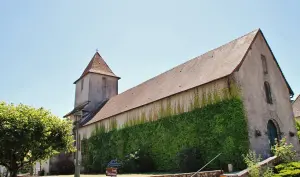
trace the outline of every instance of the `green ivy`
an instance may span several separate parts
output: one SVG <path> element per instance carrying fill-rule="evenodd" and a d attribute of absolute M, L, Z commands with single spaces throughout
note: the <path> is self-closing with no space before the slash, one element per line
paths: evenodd
<path fill-rule="evenodd" d="M 126 155 L 139 149 L 142 149 L 148 152 L 153 160 L 157 171 L 178 171 L 178 166 L 175 158 L 180 151 L 187 148 L 198 148 L 204 161 L 207 162 L 219 153 L 223 153 L 220 157 L 209 165 L 207 169 L 219 169 L 227 164 L 231 163 L 238 169 L 245 168 L 241 154 L 246 154 L 249 148 L 249 144 L 247 128 L 247 124 L 242 101 L 237 97 L 234 97 L 198 108 L 200 101 L 196 100 L 197 103 L 194 110 L 176 115 L 171 116 L 163 113 L 171 111 L 168 105 L 166 111 L 162 107 L 159 114 L 168 115 L 155 121 L 150 121 L 139 124 L 130 123 L 122 129 L 118 129 L 113 128 L 112 131 L 106 132 L 101 128 L 88 139 L 86 143 L 87 149 L 84 153 L 84 167 L 91 172 L 103 172 L 108 162 L 113 159 L 123 159 Z M 212 95 L 208 96 L 209 102 L 213 100 L 209 97 L 215 97 Z M 176 108 L 179 113 L 180 106 L 176 105 Z"/>

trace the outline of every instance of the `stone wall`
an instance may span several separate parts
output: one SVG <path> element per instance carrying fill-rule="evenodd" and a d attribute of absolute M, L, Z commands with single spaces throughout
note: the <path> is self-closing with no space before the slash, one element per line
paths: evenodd
<path fill-rule="evenodd" d="M 299 144 L 298 137 L 289 135 L 289 131 L 296 133 L 295 122 L 292 107 L 290 101 L 290 97 L 288 88 L 280 71 L 261 33 L 259 33 L 251 47 L 239 71 L 235 73 L 235 76 L 241 86 L 244 104 L 248 118 L 249 136 L 251 149 L 265 157 L 269 156 L 270 149 L 267 128 L 268 121 L 272 119 L 278 126 L 278 133 L 287 137 L 287 142 L 293 144 L 297 151 L 300 149 Z M 266 96 L 264 88 L 264 83 L 265 81 L 269 82 L 271 89 L 273 104 L 268 104 L 266 100 Z M 264 74 L 262 63 L 261 55 L 265 56 L 267 62 L 268 74 Z M 261 132 L 261 136 L 255 136 L 255 131 L 257 130 Z"/>
<path fill-rule="evenodd" d="M 227 78 L 223 78 L 214 82 L 203 85 L 171 96 L 140 107 L 134 109 L 114 116 L 84 127 L 80 128 L 80 134 L 84 137 L 88 138 L 97 126 L 104 125 L 106 129 L 110 129 L 111 120 L 115 120 L 118 128 L 122 128 L 125 124 L 130 122 L 130 120 L 138 119 L 144 117 L 147 119 L 151 116 L 153 120 L 160 118 L 159 112 L 162 107 L 169 109 L 166 107 L 170 106 L 171 110 L 164 110 L 168 113 L 165 114 L 175 114 L 185 112 L 191 110 L 192 103 L 196 94 L 200 101 L 203 94 L 214 93 L 212 92 L 217 92 L 222 95 L 221 89 L 228 88 Z"/>
<path fill-rule="evenodd" d="M 259 163 L 258 162 L 258 166 L 262 167 L 267 166 L 272 166 L 278 162 L 278 158 L 276 156 L 272 156 L 274 157 L 271 157 Z M 248 169 L 246 169 L 242 171 L 234 174 L 223 174 L 219 177 L 248 177 L 249 175 L 248 171 L 250 170 Z"/>
<path fill-rule="evenodd" d="M 89 91 L 89 87 L 90 77 L 91 75 L 89 74 L 87 75 L 76 82 L 75 93 L 75 98 L 74 107 L 75 107 L 85 102 L 86 101 L 88 101 Z M 81 86 L 83 86 L 82 90 L 81 87 Z M 82 83 L 83 81 L 83 85 Z"/>
<path fill-rule="evenodd" d="M 108 98 L 110 98 L 118 94 L 118 78 L 102 75 L 100 74 L 90 73 L 76 82 L 75 95 L 75 103 L 74 107 L 75 107 L 87 101 L 91 101 L 88 105 L 88 109 L 92 110 L 93 109 L 97 106 L 97 104 L 104 100 Z"/>

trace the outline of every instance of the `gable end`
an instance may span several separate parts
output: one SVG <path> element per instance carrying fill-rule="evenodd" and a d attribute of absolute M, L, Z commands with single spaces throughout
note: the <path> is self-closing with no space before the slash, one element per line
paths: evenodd
<path fill-rule="evenodd" d="M 286 79 L 276 59 L 274 54 L 269 45 L 264 35 L 260 29 L 259 29 L 254 38 L 254 39 L 251 44 L 244 56 L 241 62 L 235 69 L 233 72 L 238 71 L 239 71 L 239 70 L 243 63 L 247 55 L 258 35 L 259 34 L 261 34 L 263 38 L 263 39 L 267 46 L 277 66 L 286 84 L 286 85 L 288 88 L 290 95 L 290 97 L 293 97 L 294 95 L 294 93 L 292 89 Z"/>

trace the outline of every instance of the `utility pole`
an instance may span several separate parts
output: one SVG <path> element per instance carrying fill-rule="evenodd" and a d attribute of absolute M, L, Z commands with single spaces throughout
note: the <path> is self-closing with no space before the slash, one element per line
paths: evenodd
<path fill-rule="evenodd" d="M 80 177 L 80 167 L 78 158 L 79 154 L 78 149 L 79 151 L 79 140 L 80 142 L 79 135 L 79 122 L 78 117 L 80 116 L 76 115 L 75 118 L 76 116 L 76 136 L 75 134 L 76 138 L 76 145 L 75 160 L 76 160 L 75 163 L 75 172 L 74 177 Z"/>
<path fill-rule="evenodd" d="M 64 117 L 68 117 L 72 115 L 71 119 L 74 120 L 74 124 L 73 122 L 74 127 L 73 132 L 75 135 L 75 143 L 76 148 L 74 162 L 75 170 L 74 177 L 80 177 L 80 171 L 79 156 L 80 140 L 79 133 L 80 121 L 83 117 L 83 111 L 84 107 L 91 101 L 87 101 L 82 104 L 74 108 L 71 112 L 64 116 Z"/>

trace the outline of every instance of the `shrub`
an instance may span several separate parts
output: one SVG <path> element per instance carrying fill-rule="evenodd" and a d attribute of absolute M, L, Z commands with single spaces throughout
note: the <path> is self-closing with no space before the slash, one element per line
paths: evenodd
<path fill-rule="evenodd" d="M 138 157 L 137 162 L 139 165 L 139 169 L 138 167 L 139 172 L 145 173 L 146 172 L 152 172 L 154 169 L 154 165 L 153 160 L 149 154 L 144 150 L 143 151 L 139 151 L 139 159 Z"/>
<path fill-rule="evenodd" d="M 121 171 L 125 172 L 126 173 L 133 173 L 140 172 L 144 173 L 146 172 L 150 172 L 154 170 L 154 166 L 153 161 L 147 152 L 143 150 L 138 150 L 126 156 L 124 160 L 123 161 L 123 165 L 121 169 Z"/>
<path fill-rule="evenodd" d="M 58 161 L 56 165 L 57 165 L 57 170 L 59 171 L 57 171 L 59 175 L 67 175 L 72 174 L 76 171 L 75 170 L 74 162 L 68 159 L 62 159 Z"/>
<path fill-rule="evenodd" d="M 45 174 L 45 170 L 43 168 L 42 170 L 38 172 L 38 176 L 44 176 Z"/>
<path fill-rule="evenodd" d="M 201 158 L 200 151 L 196 148 L 188 148 L 183 150 L 178 154 L 177 159 L 177 161 L 180 172 L 194 172 L 200 169 L 204 164 L 203 165 L 203 161 Z"/>
<path fill-rule="evenodd" d="M 257 154 L 253 151 L 249 151 L 249 153 L 244 156 L 244 160 L 249 170 L 249 176 L 252 177 L 259 177 L 260 173 L 260 169 L 258 165 L 258 164 L 261 160 L 261 157 L 256 155 Z"/>
<path fill-rule="evenodd" d="M 251 177 L 271 177 L 273 176 L 273 172 L 272 168 L 268 167 L 269 166 L 263 167 L 259 166 L 258 163 L 262 160 L 259 154 L 257 157 L 257 154 L 253 151 L 249 151 L 248 154 L 244 155 L 243 155 L 245 163 L 247 164 L 249 175 Z"/>
<path fill-rule="evenodd" d="M 134 173 L 138 171 L 138 167 L 137 160 L 139 158 L 138 155 L 138 151 L 133 152 L 135 153 L 130 153 L 129 155 L 125 156 L 125 158 L 123 162 L 122 171 L 124 171 L 126 173 Z"/>
<path fill-rule="evenodd" d="M 286 141 L 286 138 L 282 138 L 277 144 L 272 147 L 272 152 L 278 157 L 280 161 L 285 163 L 290 162 L 294 160 L 296 155 L 296 151 L 293 150 L 293 145 L 290 143 L 289 145 Z"/>
<path fill-rule="evenodd" d="M 274 175 L 273 169 L 269 167 L 262 167 L 262 173 L 263 171 L 262 176 L 265 177 L 273 177 Z"/>
<path fill-rule="evenodd" d="M 21 174 L 29 173 L 32 167 L 30 166 L 32 165 L 26 165 L 22 167 L 19 171 Z"/>
<path fill-rule="evenodd" d="M 276 177 L 299 177 L 300 175 L 300 162 L 289 162 L 291 163 L 286 163 L 275 166 L 275 173 L 277 173 L 273 176 Z"/>

